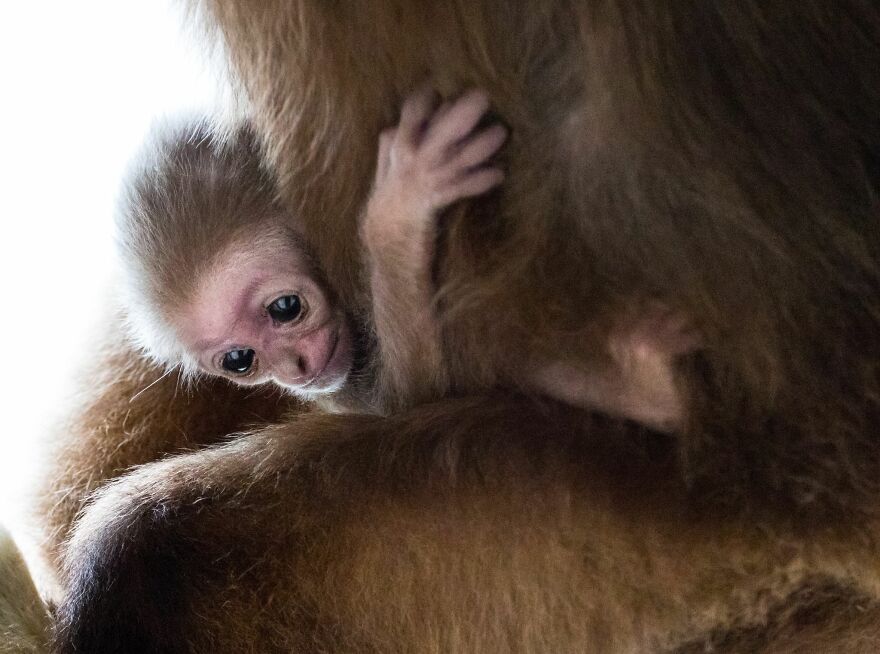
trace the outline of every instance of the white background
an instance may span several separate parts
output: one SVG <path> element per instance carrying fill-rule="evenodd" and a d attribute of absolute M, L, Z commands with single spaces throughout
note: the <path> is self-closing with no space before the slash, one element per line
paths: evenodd
<path fill-rule="evenodd" d="M 179 12 L 160 0 L 95 0 L 84 2 L 49 2 L 7 2 L 0 14 L 0 318 L 0 520 L 29 551 L 28 492 L 37 473 L 43 438 L 65 406 L 76 364 L 88 356 L 106 305 L 114 264 L 112 214 L 119 176 L 155 116 L 212 102 L 214 86 L 195 45 L 197 39 L 183 30 Z"/>

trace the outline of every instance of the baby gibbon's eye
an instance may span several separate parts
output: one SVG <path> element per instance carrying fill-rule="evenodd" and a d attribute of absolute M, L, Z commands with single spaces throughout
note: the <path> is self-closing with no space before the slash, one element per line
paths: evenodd
<path fill-rule="evenodd" d="M 237 374 L 243 374 L 248 372 L 253 365 L 255 357 L 255 353 L 253 349 L 239 349 L 232 350 L 224 354 L 221 363 L 222 367 L 225 371 Z"/>
<path fill-rule="evenodd" d="M 302 306 L 299 296 L 294 294 L 280 297 L 275 300 L 268 306 L 267 310 L 272 319 L 277 322 L 282 323 L 290 322 L 298 318 L 301 314 Z"/>

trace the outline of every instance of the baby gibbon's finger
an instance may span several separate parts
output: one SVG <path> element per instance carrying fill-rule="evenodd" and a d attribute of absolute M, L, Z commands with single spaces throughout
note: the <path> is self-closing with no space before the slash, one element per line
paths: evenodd
<path fill-rule="evenodd" d="M 436 100 L 436 95 L 431 85 L 425 84 L 418 89 L 407 98 L 402 108 L 398 134 L 408 143 L 414 145 L 418 143 L 421 138 L 423 129 L 430 116 Z"/>
<path fill-rule="evenodd" d="M 488 109 L 490 105 L 489 95 L 484 91 L 476 89 L 467 92 L 453 103 L 451 107 L 433 120 L 426 138 L 425 147 L 441 149 L 443 150 L 461 140 L 471 132 Z"/>
<path fill-rule="evenodd" d="M 471 168 L 484 163 L 500 149 L 507 137 L 507 129 L 498 123 L 464 140 L 458 153 L 454 155 L 453 163 L 464 168 Z"/>
<path fill-rule="evenodd" d="M 449 185 L 448 189 L 440 195 L 442 204 L 447 205 L 464 198 L 474 197 L 485 193 L 500 184 L 504 178 L 503 170 L 496 168 L 479 168 L 469 172 L 459 180 Z"/>

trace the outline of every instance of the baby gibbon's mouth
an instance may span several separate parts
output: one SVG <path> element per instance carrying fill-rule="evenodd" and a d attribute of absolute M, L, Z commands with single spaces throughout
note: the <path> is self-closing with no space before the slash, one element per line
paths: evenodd
<path fill-rule="evenodd" d="M 337 350 L 340 338 L 341 327 L 338 327 L 336 332 L 333 337 L 333 341 L 330 352 L 321 370 L 317 373 L 305 384 L 300 387 L 304 389 L 311 387 L 315 382 L 321 379 L 326 369 L 329 367 L 333 360 Z"/>

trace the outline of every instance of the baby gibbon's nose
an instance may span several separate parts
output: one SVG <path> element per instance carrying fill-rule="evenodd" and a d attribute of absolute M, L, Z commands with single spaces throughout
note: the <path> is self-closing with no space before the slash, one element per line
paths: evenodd
<path fill-rule="evenodd" d="M 275 375 L 279 382 L 292 386 L 302 386 L 307 384 L 317 377 L 323 370 L 329 358 L 332 341 L 327 329 L 322 328 L 301 336 L 285 344 L 277 354 L 274 369 Z"/>

